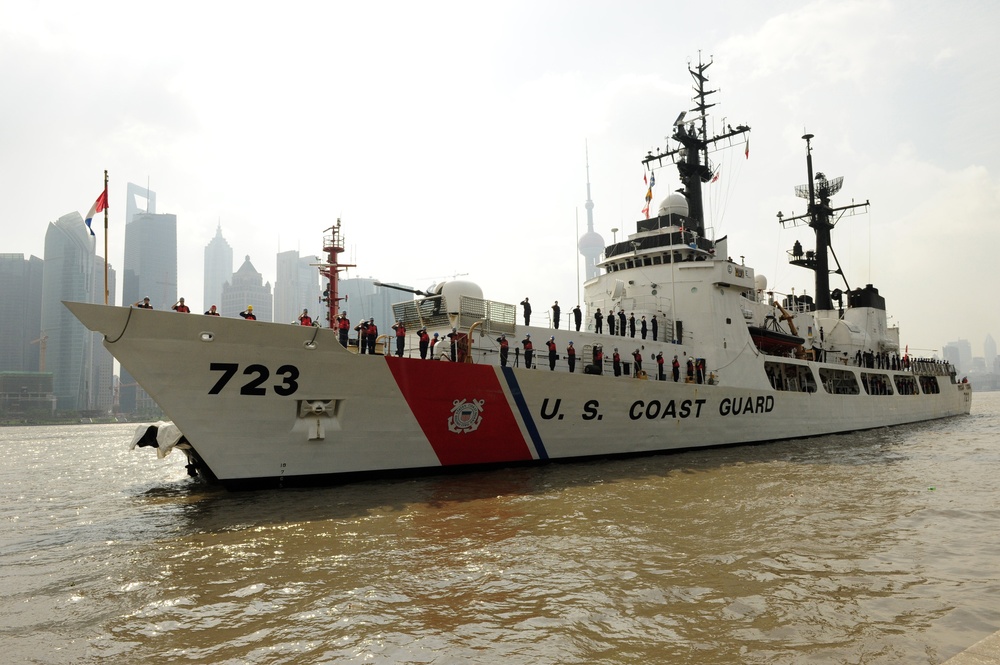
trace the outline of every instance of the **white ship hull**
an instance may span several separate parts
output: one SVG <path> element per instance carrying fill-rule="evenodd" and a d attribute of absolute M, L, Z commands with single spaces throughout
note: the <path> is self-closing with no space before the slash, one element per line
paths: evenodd
<path fill-rule="evenodd" d="M 358 474 L 381 475 L 395 472 L 639 453 L 769 441 L 893 425 L 969 413 L 972 388 L 943 376 L 937 394 L 847 395 L 773 390 L 769 385 L 715 385 L 584 374 L 567 372 L 563 362 L 556 372 L 546 366 L 507 368 L 485 362 L 471 364 L 356 354 L 340 346 L 334 330 L 77 303 L 65 303 L 88 328 L 105 334 L 105 345 L 187 437 L 201 471 L 231 486 L 280 486 L 332 482 Z M 610 342 L 618 338 L 575 332 L 575 339 Z M 670 353 L 676 344 L 646 342 L 645 347 Z M 800 362 L 816 371 L 820 364 Z"/>

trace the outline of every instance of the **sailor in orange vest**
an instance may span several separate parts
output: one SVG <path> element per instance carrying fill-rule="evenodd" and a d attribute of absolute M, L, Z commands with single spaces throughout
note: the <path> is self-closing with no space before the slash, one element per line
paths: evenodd
<path fill-rule="evenodd" d="M 596 367 L 596 373 L 599 375 L 603 374 L 603 349 L 601 345 L 595 345 L 593 348 L 593 353 L 594 367 Z"/>
<path fill-rule="evenodd" d="M 404 349 L 406 329 L 402 321 L 397 321 L 391 328 L 395 330 L 396 342 L 396 357 L 402 357 Z"/>
<path fill-rule="evenodd" d="M 656 361 L 658 369 L 658 380 L 663 381 L 665 380 L 665 374 L 664 359 L 661 351 L 656 356 Z"/>
<path fill-rule="evenodd" d="M 220 316 L 219 312 L 217 310 L 217 306 L 213 304 L 208 311 L 205 312 L 205 315 L 216 316 Z"/>
<path fill-rule="evenodd" d="M 434 355 L 436 346 L 440 340 L 439 333 L 435 332 L 433 338 L 430 342 L 430 354 L 432 361 L 435 357 Z"/>
<path fill-rule="evenodd" d="M 676 355 L 674 355 L 672 363 L 672 374 L 674 382 L 678 382 L 680 373 L 680 364 Z"/>
<path fill-rule="evenodd" d="M 569 372 L 572 373 L 575 371 L 576 353 L 573 343 L 573 341 L 570 341 L 566 350 Z"/>
<path fill-rule="evenodd" d="M 419 343 L 419 351 L 421 359 L 426 359 L 430 340 L 425 328 L 421 327 L 417 332 Z"/>
<path fill-rule="evenodd" d="M 619 353 L 617 348 L 614 348 L 613 357 L 613 369 L 615 377 L 621 376 L 621 361 Z"/>
<path fill-rule="evenodd" d="M 533 353 L 533 348 L 532 343 L 530 339 L 531 335 L 528 333 L 521 343 L 524 347 L 525 363 L 525 367 L 530 369 Z"/>
<path fill-rule="evenodd" d="M 183 313 L 190 313 L 189 307 L 185 305 L 185 301 L 183 297 L 179 299 L 179 301 L 172 306 L 172 309 L 178 312 Z"/>
<path fill-rule="evenodd" d="M 312 326 L 312 319 L 308 314 L 308 310 L 304 309 L 302 313 L 298 318 L 300 325 L 305 326 Z"/>
<path fill-rule="evenodd" d="M 346 311 L 339 313 L 337 318 L 337 322 L 339 338 L 339 341 L 344 348 L 347 348 L 350 328 L 350 322 L 346 314 Z"/>
<path fill-rule="evenodd" d="M 495 340 L 499 343 L 500 352 L 499 353 L 500 365 L 506 367 L 508 359 L 508 354 L 509 344 L 505 334 L 503 332 L 500 337 Z"/>
<path fill-rule="evenodd" d="M 241 317 L 247 320 L 256 320 L 256 316 L 253 313 L 253 306 L 248 304 L 247 309 L 240 313 Z"/>
<path fill-rule="evenodd" d="M 638 348 L 632 354 L 634 361 L 634 372 L 633 376 L 638 377 L 641 370 L 642 360 L 642 355 Z"/>
<path fill-rule="evenodd" d="M 378 334 L 378 330 L 373 317 L 369 319 L 366 335 L 368 354 L 371 355 L 375 353 L 375 345 Z"/>
<path fill-rule="evenodd" d="M 554 336 L 551 336 L 549 340 L 545 343 L 548 349 L 548 356 L 550 367 L 550 371 L 554 371 L 555 366 L 557 358 L 557 346 L 554 340 Z"/>

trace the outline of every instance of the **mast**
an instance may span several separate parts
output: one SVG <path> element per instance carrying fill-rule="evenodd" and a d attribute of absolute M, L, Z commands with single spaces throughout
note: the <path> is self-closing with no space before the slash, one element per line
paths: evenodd
<path fill-rule="evenodd" d="M 329 286 L 325 294 L 325 301 L 328 307 L 328 327 L 336 328 L 335 320 L 339 309 L 339 302 L 343 299 L 339 295 L 339 273 L 356 265 L 339 263 L 339 255 L 344 249 L 341 231 L 341 221 L 338 217 L 336 224 L 324 231 L 323 250 L 327 256 L 327 261 L 319 266 L 320 274 L 328 278 Z"/>
<path fill-rule="evenodd" d="M 668 148 L 655 154 L 651 150 L 641 162 L 651 171 L 653 162 L 662 167 L 664 159 L 669 159 L 677 167 L 682 187 L 682 193 L 688 201 L 689 217 L 688 227 L 701 237 L 705 237 L 705 219 L 701 185 L 710 181 L 714 171 L 709 160 L 709 149 L 715 150 L 725 146 L 717 146 L 721 141 L 729 139 L 726 146 L 731 146 L 733 137 L 741 136 L 751 131 L 748 125 L 738 125 L 735 129 L 728 125 L 725 132 L 712 137 L 708 137 L 707 110 L 717 104 L 708 102 L 708 96 L 719 91 L 705 89 L 708 79 L 706 72 L 714 61 L 702 63 L 699 55 L 699 63 L 693 67 L 689 64 L 688 69 L 694 81 L 694 108 L 681 113 L 674 122 L 674 132 L 672 138 L 681 146 L 674 148 Z M 685 122 L 688 113 L 696 113 L 695 117 Z"/>
<path fill-rule="evenodd" d="M 811 150 L 811 139 L 815 136 L 808 133 L 802 136 L 806 143 L 807 184 L 794 187 L 796 195 L 808 201 L 807 214 L 785 219 L 779 211 L 778 217 L 783 226 L 789 224 L 795 226 L 797 221 L 805 221 L 814 230 L 816 239 L 815 251 L 806 252 L 804 256 L 796 240 L 796 248 L 792 250 L 790 263 L 815 271 L 815 305 L 817 310 L 824 311 L 832 310 L 833 306 L 830 285 L 830 273 L 829 256 L 832 252 L 831 232 L 836 223 L 833 214 L 869 206 L 869 202 L 833 208 L 830 204 L 832 196 L 841 190 L 843 183 L 843 176 L 829 180 L 821 171 L 814 174 Z M 837 263 L 837 273 L 843 276 L 843 272 L 834 253 L 834 259 Z"/>

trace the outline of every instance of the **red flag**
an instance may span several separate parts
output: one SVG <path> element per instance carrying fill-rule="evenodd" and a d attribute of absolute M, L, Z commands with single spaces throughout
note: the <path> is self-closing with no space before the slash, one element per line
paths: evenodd
<path fill-rule="evenodd" d="M 94 236 L 95 234 L 91 227 L 92 220 L 95 214 L 102 211 L 107 207 L 107 190 L 105 189 L 100 195 L 88 213 L 85 222 L 91 235 Z"/>
<path fill-rule="evenodd" d="M 721 166 L 720 169 L 716 171 L 710 182 L 713 183 L 717 181 L 719 179 L 721 171 Z"/>
<path fill-rule="evenodd" d="M 748 160 L 749 154 L 749 139 L 747 139 L 745 146 L 745 158 L 747 158 Z"/>
<path fill-rule="evenodd" d="M 648 186 L 648 182 L 647 177 L 645 171 L 644 174 L 644 184 L 647 184 Z"/>
<path fill-rule="evenodd" d="M 649 217 L 649 206 L 648 201 L 646 205 L 641 212 L 643 212 L 647 220 Z"/>

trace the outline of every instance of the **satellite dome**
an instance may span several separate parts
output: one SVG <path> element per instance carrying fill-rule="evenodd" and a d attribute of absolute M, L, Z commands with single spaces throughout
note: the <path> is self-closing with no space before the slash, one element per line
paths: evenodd
<path fill-rule="evenodd" d="M 761 274 L 757 274 L 754 279 L 755 287 L 756 291 L 766 291 L 768 282 L 766 276 Z"/>
<path fill-rule="evenodd" d="M 457 313 L 459 309 L 461 298 L 463 296 L 467 296 L 481 300 L 483 299 L 483 291 L 478 285 L 472 282 L 463 280 L 446 281 L 438 285 L 438 292 L 443 296 L 447 309 L 448 313 Z"/>
<path fill-rule="evenodd" d="M 671 214 L 686 216 L 690 213 L 687 199 L 682 194 L 675 192 L 666 197 L 660 204 L 658 211 L 658 216 L 663 216 Z"/>

